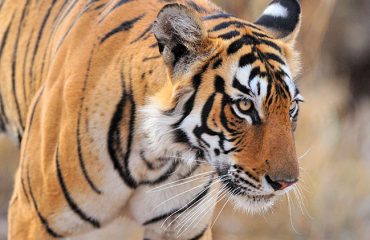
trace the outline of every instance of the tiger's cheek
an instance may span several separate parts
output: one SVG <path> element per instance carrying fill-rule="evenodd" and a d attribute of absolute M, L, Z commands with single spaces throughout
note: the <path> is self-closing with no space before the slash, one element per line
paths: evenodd
<path fill-rule="evenodd" d="M 228 135 L 226 136 L 230 139 L 233 139 L 233 143 L 234 151 L 229 154 L 232 160 L 233 164 L 243 167 L 243 169 L 247 170 L 251 170 L 254 172 L 265 172 L 265 164 L 262 159 L 262 155 L 261 151 L 262 147 L 262 136 L 263 136 L 261 127 L 257 126 L 251 125 L 245 120 L 238 117 L 234 114 L 230 105 L 226 106 L 224 111 L 227 124 Z"/>
<path fill-rule="evenodd" d="M 247 132 L 250 126 L 249 125 L 244 119 L 239 118 L 233 110 L 231 104 L 226 104 L 223 108 L 223 115 L 221 115 L 221 120 L 224 124 L 225 131 L 226 131 L 229 138 L 237 137 L 241 138 L 243 134 Z"/>

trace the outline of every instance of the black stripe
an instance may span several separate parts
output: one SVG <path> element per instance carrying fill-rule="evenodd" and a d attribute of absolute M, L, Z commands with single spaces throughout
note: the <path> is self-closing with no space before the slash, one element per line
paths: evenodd
<path fill-rule="evenodd" d="M 174 129 L 177 129 L 178 127 L 183 121 L 190 113 L 192 110 L 194 106 L 195 99 L 197 92 L 202 80 L 202 77 L 204 73 L 207 69 L 209 65 L 209 63 L 206 63 L 203 67 L 200 72 L 195 75 L 192 80 L 192 84 L 194 89 L 194 93 L 192 95 L 187 101 L 184 106 L 184 111 L 182 115 L 182 117 L 178 122 L 173 125 Z"/>
<path fill-rule="evenodd" d="M 183 206 L 183 207 L 172 210 L 169 212 L 153 218 L 144 222 L 142 225 L 147 225 L 152 224 L 165 219 L 170 216 L 175 214 L 179 214 L 188 210 L 192 208 L 201 202 L 202 199 L 208 194 L 210 187 L 210 186 L 212 183 L 213 175 L 212 175 L 209 182 L 204 187 L 196 196 L 195 198 Z"/>
<path fill-rule="evenodd" d="M 72 22 L 69 26 L 69 27 L 62 37 L 58 44 L 57 43 L 56 51 L 60 50 L 59 49 L 62 45 L 67 37 L 73 29 L 74 27 L 81 18 L 81 17 L 90 9 L 86 7 L 84 8 L 83 8 Z"/>
<path fill-rule="evenodd" d="M 214 131 L 208 127 L 208 125 L 207 121 L 215 101 L 216 93 L 213 93 L 208 99 L 204 105 L 201 114 L 201 125 L 196 127 L 193 131 L 194 134 L 198 139 L 201 143 L 205 144 L 209 149 L 210 145 L 206 140 L 202 138 L 202 134 L 206 133 L 208 135 L 213 136 L 218 135 L 221 139 L 223 138 L 220 133 Z"/>
<path fill-rule="evenodd" d="M 206 13 L 207 11 L 207 10 L 193 1 L 192 0 L 188 0 L 187 2 L 193 9 L 199 13 Z"/>
<path fill-rule="evenodd" d="M 6 132 L 5 124 L 2 118 L 2 115 L 0 111 L 0 134 L 2 132 Z"/>
<path fill-rule="evenodd" d="M 241 57 L 239 61 L 239 66 L 240 68 L 244 67 L 248 65 L 252 65 L 257 59 L 254 53 L 252 52 L 247 54 L 246 54 Z"/>
<path fill-rule="evenodd" d="M 105 11 L 111 4 L 107 4 L 107 8 L 106 8 L 101 11 L 106 13 L 101 16 L 98 22 L 99 24 L 103 22 L 114 10 L 127 3 L 133 1 L 131 0 L 119 0 L 112 8 L 107 11 L 106 12 Z"/>
<path fill-rule="evenodd" d="M 257 42 L 257 44 L 264 44 L 275 49 L 281 53 L 282 51 L 280 47 L 275 43 L 269 40 L 265 39 L 259 39 L 255 42 Z"/>
<path fill-rule="evenodd" d="M 106 6 L 106 3 L 103 3 L 99 5 L 94 8 L 94 11 L 96 11 Z"/>
<path fill-rule="evenodd" d="M 63 13 L 63 14 L 60 18 L 59 20 L 59 18 L 57 19 L 58 25 L 55 25 L 53 29 L 53 34 L 55 29 L 55 28 L 59 26 L 60 26 L 60 25 L 65 18 L 71 13 L 71 11 L 78 2 L 77 0 L 74 0 L 69 6 Z M 63 9 L 64 5 L 59 12 L 61 13 Z"/>
<path fill-rule="evenodd" d="M 25 161 L 25 153 L 28 146 L 30 134 L 31 128 L 32 130 L 34 116 L 36 109 L 37 106 L 39 102 L 44 89 L 42 88 L 39 94 L 36 98 L 35 103 L 32 108 L 29 120 L 28 127 L 28 131 L 26 139 L 24 145 L 22 149 L 20 164 L 21 172 L 21 182 L 24 193 L 26 197 L 27 201 L 29 201 L 29 197 L 25 187 L 24 179 L 23 177 Z"/>
<path fill-rule="evenodd" d="M 30 46 L 32 39 L 34 31 L 35 30 L 32 30 L 29 36 L 26 47 L 25 52 L 23 59 L 22 74 L 22 85 L 24 97 L 24 102 L 26 103 L 28 102 L 26 86 L 26 68 L 27 60 L 30 48 Z"/>
<path fill-rule="evenodd" d="M 5 46 L 7 42 L 9 31 L 12 25 L 14 18 L 14 13 L 12 17 L 12 18 L 8 24 L 6 29 L 2 37 L 2 39 L 0 47 L 0 60 L 1 60 L 4 50 Z"/>
<path fill-rule="evenodd" d="M 114 10 L 118 8 L 124 4 L 125 4 L 133 0 L 120 0 L 112 7 L 113 8 L 109 10 L 109 13 L 113 12 Z"/>
<path fill-rule="evenodd" d="M 221 76 L 217 75 L 215 78 L 215 80 L 214 84 L 216 92 L 223 93 L 224 93 L 225 89 L 225 82 L 223 78 Z"/>
<path fill-rule="evenodd" d="M 146 34 L 151 33 L 152 25 L 152 24 L 148 26 L 147 29 L 144 30 L 142 34 L 140 34 L 137 38 L 130 42 L 130 44 L 132 44 L 138 41 L 143 38 Z"/>
<path fill-rule="evenodd" d="M 190 142 L 190 140 L 186 133 L 182 130 L 181 129 L 177 129 L 173 132 L 174 136 L 174 140 L 172 140 L 176 143 L 185 143 L 189 144 Z"/>
<path fill-rule="evenodd" d="M 100 224 L 98 220 L 90 216 L 89 216 L 79 207 L 70 194 L 65 183 L 60 166 L 59 157 L 59 147 L 57 146 L 55 157 L 56 166 L 58 181 L 61 188 L 66 201 L 73 212 L 80 217 L 80 219 L 87 222 L 95 228 L 99 228 Z"/>
<path fill-rule="evenodd" d="M 259 66 L 255 67 L 251 70 L 249 77 L 249 81 L 248 79 L 249 85 L 251 81 L 258 75 L 262 77 L 263 77 L 267 74 L 265 72 L 261 72 L 260 69 L 260 67 Z"/>
<path fill-rule="evenodd" d="M 94 53 L 95 46 L 94 44 L 93 49 L 90 53 L 90 56 L 87 69 L 85 75 L 80 101 L 81 102 L 80 107 L 78 114 L 77 127 L 76 137 L 77 145 L 77 149 L 79 161 L 80 166 L 85 179 L 92 190 L 98 194 L 99 194 L 103 193 L 96 186 L 92 180 L 88 173 L 85 165 L 83 153 L 81 145 L 81 135 L 80 130 L 81 126 L 81 116 L 85 98 L 85 92 L 87 84 L 87 81 L 89 77 L 92 61 L 92 60 Z"/>
<path fill-rule="evenodd" d="M 108 135 L 108 150 L 115 169 L 119 174 L 122 180 L 131 188 L 136 188 L 138 184 L 132 176 L 129 169 L 128 162 L 131 151 L 131 147 L 133 139 L 135 119 L 135 115 L 136 109 L 134 101 L 132 94 L 126 92 L 125 86 L 123 86 L 123 92 L 120 100 L 116 107 L 116 110 L 111 121 L 109 130 Z M 130 120 L 127 139 L 127 146 L 126 153 L 122 153 L 121 130 L 121 121 L 123 120 L 125 109 L 129 103 L 131 108 Z M 121 73 L 122 82 L 124 83 L 123 74 Z M 123 167 L 121 163 L 121 162 L 123 162 Z"/>
<path fill-rule="evenodd" d="M 224 22 L 221 23 L 215 26 L 213 29 L 209 30 L 209 32 L 213 32 L 222 30 L 231 26 L 233 26 L 237 28 L 248 27 L 262 31 L 261 29 L 256 26 L 255 25 L 244 22 L 233 20 L 232 21 Z"/>
<path fill-rule="evenodd" d="M 234 27 L 240 28 L 244 26 L 245 26 L 245 24 L 239 21 L 232 20 L 234 21 L 223 22 L 217 25 L 211 30 L 210 30 L 211 32 L 218 31 L 222 30 L 231 26 L 236 26 Z"/>
<path fill-rule="evenodd" d="M 31 182 L 29 171 L 27 168 L 27 173 L 28 185 L 30 192 L 31 197 L 33 205 L 39 218 L 41 222 L 48 234 L 55 238 L 63 238 L 63 236 L 62 235 L 57 233 L 56 231 L 51 228 L 47 220 L 41 213 L 38 206 L 34 195 L 32 189 L 30 181 Z"/>
<path fill-rule="evenodd" d="M 144 151 L 140 151 L 140 157 L 143 161 L 148 169 L 151 170 L 158 170 L 165 166 L 166 165 L 165 161 L 164 163 L 160 163 L 158 166 L 151 162 L 146 159 Z"/>
<path fill-rule="evenodd" d="M 212 69 L 216 69 L 220 67 L 221 66 L 223 61 L 222 58 L 218 58 L 220 59 L 217 59 L 214 63 L 212 67 Z"/>
<path fill-rule="evenodd" d="M 236 40 L 230 44 L 227 50 L 227 54 L 230 55 L 235 53 L 241 49 L 244 45 L 249 45 L 253 44 L 253 42 L 251 38 L 247 35 L 244 35 L 244 36 Z"/>
<path fill-rule="evenodd" d="M 271 39 L 271 37 L 263 33 L 254 31 L 253 30 L 252 35 L 257 37 L 260 38 L 260 37 L 265 38 Z"/>
<path fill-rule="evenodd" d="M 117 27 L 113 29 L 104 36 L 100 41 L 101 45 L 103 43 L 112 36 L 118 33 L 123 31 L 127 31 L 133 27 L 135 23 L 141 19 L 146 15 L 144 14 L 143 14 L 139 16 L 130 20 L 126 21 L 122 23 Z"/>
<path fill-rule="evenodd" d="M 242 178 L 244 177 L 239 177 L 238 180 L 253 188 L 259 189 L 258 188 L 254 183 L 250 182 L 246 179 Z"/>
<path fill-rule="evenodd" d="M 248 87 L 241 84 L 239 80 L 235 77 L 234 78 L 232 86 L 240 91 L 244 93 L 252 96 L 251 91 Z"/>
<path fill-rule="evenodd" d="M 238 132 L 239 128 L 237 127 L 236 129 L 235 126 L 232 122 L 228 121 L 225 111 L 226 107 L 228 107 L 238 119 L 242 122 L 246 121 L 245 120 L 240 118 L 235 112 L 233 108 L 229 105 L 232 105 L 230 104 L 233 100 L 228 96 L 227 95 L 223 95 L 221 106 L 221 110 L 220 118 L 222 126 L 231 134 L 234 136 L 238 135 L 239 131 Z M 221 138 L 223 136 L 222 134 Z M 232 127 L 234 126 L 234 128 Z"/>
<path fill-rule="evenodd" d="M 40 79 L 44 78 L 43 77 L 44 69 L 47 55 L 49 48 L 50 47 L 45 47 L 44 55 L 43 55 L 42 59 L 42 63 L 39 78 Z M 54 18 L 52 26 L 55 26 L 57 21 L 59 18 L 62 11 L 68 2 L 68 0 L 65 0 L 61 7 L 59 9 L 58 13 Z M 48 40 L 45 46 L 50 46 L 50 42 L 51 40 L 54 36 L 54 31 L 52 31 L 52 32 L 49 36 Z"/>
<path fill-rule="evenodd" d="M 50 16 L 51 12 L 57 1 L 56 0 L 52 0 L 51 4 L 47 10 L 46 14 L 45 15 L 41 24 L 40 29 L 37 36 L 35 45 L 32 56 L 30 69 L 29 71 L 30 79 L 33 80 L 33 72 L 35 59 L 39 49 L 39 45 L 41 41 L 42 36 L 45 29 L 45 27 Z"/>
<path fill-rule="evenodd" d="M 157 43 L 153 43 L 153 44 L 148 47 L 150 48 L 157 48 L 158 47 L 158 43 L 156 42 Z"/>
<path fill-rule="evenodd" d="M 29 191 L 32 203 L 35 209 L 37 215 L 48 234 L 56 238 L 62 238 L 63 236 L 59 234 L 51 228 L 47 220 L 41 213 L 32 190 L 31 181 L 29 170 L 29 162 L 27 162 L 26 171 L 26 175 L 28 186 Z M 41 96 L 43 92 L 43 89 L 41 89 L 40 92 L 35 101 L 30 118 L 28 126 L 28 130 L 27 139 L 25 145 L 23 149 L 21 164 L 21 168 L 22 166 L 21 172 L 23 172 L 25 163 L 25 150 L 27 147 L 27 143 L 28 145 L 30 131 L 32 130 L 33 120 L 35 111 L 38 104 Z M 21 177 L 22 187 L 25 193 L 25 195 L 27 199 L 27 201 L 30 201 L 26 190 L 23 177 Z M 23 174 L 20 175 L 23 176 Z"/>
<path fill-rule="evenodd" d="M 260 90 L 261 91 L 260 81 L 259 83 L 258 81 L 257 86 L 257 94 L 260 95 L 261 94 Z"/>
<path fill-rule="evenodd" d="M 174 160 L 170 166 L 164 174 L 163 174 L 158 178 L 154 180 L 149 181 L 149 180 L 144 181 L 139 184 L 148 185 L 156 185 L 161 183 L 169 179 L 176 170 L 180 162 L 181 161 L 178 161 Z"/>
<path fill-rule="evenodd" d="M 252 36 L 248 35 L 245 35 L 240 38 L 236 40 L 232 43 L 229 46 L 227 51 L 229 55 L 232 54 L 236 53 L 239 50 L 245 45 L 257 45 L 264 44 L 275 49 L 281 53 L 281 48 L 275 43 L 269 40 L 263 39 L 257 39 Z"/>
<path fill-rule="evenodd" d="M 214 135 L 218 134 L 217 133 L 208 128 L 208 117 L 209 117 L 213 106 L 215 101 L 216 93 L 213 93 L 208 99 L 204 105 L 202 110 L 201 117 L 202 126 L 204 130 L 207 134 Z M 202 135 L 198 136 L 201 137 L 201 136 Z"/>
<path fill-rule="evenodd" d="M 273 60 L 283 65 L 285 65 L 285 62 L 278 56 L 272 53 L 266 53 L 264 54 L 268 61 L 269 60 Z"/>
<path fill-rule="evenodd" d="M 240 35 L 240 32 L 235 30 L 233 30 L 224 34 L 219 35 L 218 38 L 225 39 L 223 40 L 228 40 L 235 37 Z"/>
<path fill-rule="evenodd" d="M 219 14 L 211 15 L 203 17 L 203 20 L 210 20 L 219 19 L 224 18 L 222 19 L 233 17 L 233 15 L 226 13 L 217 13 Z"/>
<path fill-rule="evenodd" d="M 21 126 L 22 130 L 24 129 L 24 126 L 21 112 L 19 102 L 17 97 L 16 84 L 16 76 L 17 62 L 17 58 L 18 54 L 17 54 L 19 42 L 20 35 L 24 20 L 29 4 L 29 0 L 27 0 L 22 11 L 22 13 L 19 24 L 15 43 L 13 52 L 12 61 L 11 71 L 12 83 L 12 95 L 13 95 L 17 113 L 20 126 Z"/>
<path fill-rule="evenodd" d="M 207 230 L 208 226 L 203 230 L 199 233 L 199 234 L 189 240 L 197 240 L 201 239 Z"/>
<path fill-rule="evenodd" d="M 6 124 L 8 121 L 7 117 L 5 113 L 4 104 L 1 92 L 1 87 L 0 89 L 0 122 L 1 126 L 0 128 L 0 132 L 5 132 L 6 130 Z"/>

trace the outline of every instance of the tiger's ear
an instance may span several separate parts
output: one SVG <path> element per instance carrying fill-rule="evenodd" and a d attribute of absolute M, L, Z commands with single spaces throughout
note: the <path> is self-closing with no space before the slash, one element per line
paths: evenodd
<path fill-rule="evenodd" d="M 276 38 L 281 39 L 289 44 L 294 44 L 294 43 L 299 31 L 301 23 L 301 8 L 299 0 L 273 0 L 255 23 L 256 24 L 262 26 Z"/>
<path fill-rule="evenodd" d="M 165 62 L 169 69 L 172 73 L 185 72 L 187 68 L 202 51 L 204 51 L 204 46 L 206 43 L 207 33 L 200 19 L 195 12 L 180 4 L 168 4 L 162 8 L 158 15 L 156 20 L 153 25 L 152 30 L 158 42 L 159 50 L 162 55 Z"/>

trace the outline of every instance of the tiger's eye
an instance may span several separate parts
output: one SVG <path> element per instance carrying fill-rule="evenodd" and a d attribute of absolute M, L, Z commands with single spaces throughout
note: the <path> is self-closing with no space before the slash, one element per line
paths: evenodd
<path fill-rule="evenodd" d="M 250 100 L 242 100 L 238 102 L 238 106 L 239 110 L 243 113 L 248 112 L 252 107 L 252 101 Z"/>

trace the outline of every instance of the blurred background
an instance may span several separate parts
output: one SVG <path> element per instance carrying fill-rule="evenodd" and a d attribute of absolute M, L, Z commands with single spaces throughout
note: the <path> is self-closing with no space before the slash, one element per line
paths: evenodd
<path fill-rule="evenodd" d="M 303 70 L 297 81 L 306 100 L 302 107 L 296 137 L 297 152 L 300 157 L 301 171 L 300 192 L 290 193 L 289 200 L 283 199 L 268 214 L 252 216 L 236 212 L 230 205 L 226 206 L 213 229 L 215 240 L 294 239 L 370 239 L 370 0 L 339 1 L 335 0 L 301 0 L 303 11 L 303 24 L 297 47 L 302 52 Z M 0 137 L 0 239 L 6 239 L 6 223 L 7 205 L 11 194 L 13 177 L 18 161 L 18 151 L 15 145 L 8 140 Z M 269 0 L 214 0 L 228 11 L 246 20 L 254 21 L 268 4 Z M 126 235 L 118 234 L 120 240 Z M 223 205 L 221 202 L 216 215 Z"/>

